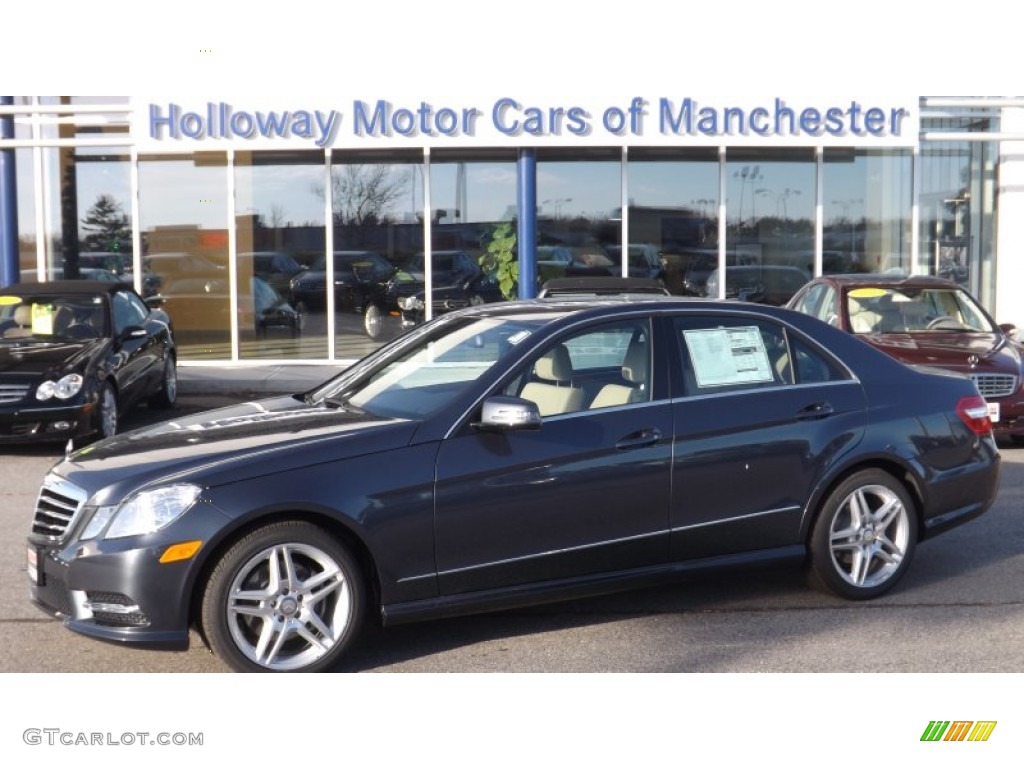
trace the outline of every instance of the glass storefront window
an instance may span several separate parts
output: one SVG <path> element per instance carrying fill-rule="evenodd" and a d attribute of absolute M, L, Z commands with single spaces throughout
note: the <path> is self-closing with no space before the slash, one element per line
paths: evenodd
<path fill-rule="evenodd" d="M 481 257 L 499 227 L 512 225 L 516 217 L 516 176 L 515 153 L 510 151 L 478 152 L 439 151 L 432 155 L 430 166 L 431 203 L 435 214 L 431 224 L 432 284 L 429 314 L 434 316 L 465 306 L 504 300 L 506 296 L 497 275 L 497 264 L 481 263 Z M 408 328 L 424 320 L 428 313 L 425 289 L 425 261 L 420 252 L 409 266 L 398 273 L 395 289 L 401 305 L 403 327 Z M 511 297 L 518 295 L 515 284 L 507 285 Z"/>
<path fill-rule="evenodd" d="M 231 360 L 231 315 L 228 252 L 227 158 L 224 152 L 204 152 L 184 155 L 144 155 L 139 158 L 139 203 L 142 244 L 142 274 L 136 280 L 144 296 L 160 295 L 173 324 L 181 360 Z"/>
<path fill-rule="evenodd" d="M 707 277 L 718 265 L 718 193 L 719 165 L 717 149 L 675 150 L 671 151 L 639 148 L 628 151 L 628 189 L 629 275 L 635 277 L 649 277 L 661 280 L 674 295 L 703 295 Z"/>
<path fill-rule="evenodd" d="M 359 359 L 399 333 L 401 328 L 397 299 L 391 287 L 392 278 L 423 251 L 424 168 L 422 151 L 366 152 L 336 153 L 332 156 L 331 179 L 335 329 L 335 357 L 341 360 Z M 325 258 L 312 269 L 328 274 Z"/>
<path fill-rule="evenodd" d="M 314 262 L 325 255 L 325 159 L 322 151 L 239 153 L 235 155 L 235 177 L 236 279 L 238 302 L 240 359 L 269 359 L 280 358 L 327 359 L 328 337 L 322 309 L 326 304 L 326 288 L 322 283 L 309 291 L 311 295 L 300 301 L 295 295 L 305 286 L 305 274 Z M 310 323 L 310 305 L 321 308 Z"/>
<path fill-rule="evenodd" d="M 567 276 L 621 275 L 621 243 L 622 166 L 620 150 L 593 149 L 589 150 L 537 150 L 537 262 L 538 280 L 541 285 L 548 279 Z"/>
<path fill-rule="evenodd" d="M 998 147 L 993 141 L 953 141 L 927 142 L 921 147 L 920 231 L 919 271 L 951 279 L 967 288 L 989 307 L 994 303 L 994 255 L 995 171 Z M 926 130 L 964 133 L 998 130 L 998 120 L 979 112 L 978 117 L 932 118 L 923 122 Z"/>
<path fill-rule="evenodd" d="M 727 202 L 726 278 L 724 284 L 717 270 L 708 277 L 708 295 L 719 295 L 778 305 L 784 304 L 813 274 L 815 253 L 815 199 L 816 161 L 812 149 L 775 149 L 771 151 L 738 149 L 728 151 L 726 164 Z"/>
<path fill-rule="evenodd" d="M 823 207 L 824 211 L 822 269 L 823 273 L 866 272 L 899 272 L 910 274 L 912 270 L 911 246 L 912 158 L 906 150 L 873 151 L 825 148 L 824 152 L 823 173 Z"/>

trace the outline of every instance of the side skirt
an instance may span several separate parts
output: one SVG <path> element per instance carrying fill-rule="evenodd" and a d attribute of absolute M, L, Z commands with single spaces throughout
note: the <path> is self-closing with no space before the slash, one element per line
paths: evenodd
<path fill-rule="evenodd" d="M 680 581 L 691 575 L 704 575 L 718 571 L 733 571 L 744 568 L 757 569 L 802 562 L 806 556 L 806 548 L 801 544 L 774 549 L 679 562 L 631 570 L 582 576 L 569 579 L 536 583 L 485 591 L 444 596 L 423 600 L 389 604 L 381 607 L 382 624 L 389 626 L 430 619 L 444 618 L 510 609 L 655 586 Z"/>

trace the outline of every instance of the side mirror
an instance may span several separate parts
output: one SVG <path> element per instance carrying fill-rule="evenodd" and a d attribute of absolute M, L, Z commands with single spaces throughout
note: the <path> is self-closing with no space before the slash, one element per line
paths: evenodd
<path fill-rule="evenodd" d="M 141 326 L 133 325 L 129 325 L 120 332 L 117 337 L 119 341 L 123 341 L 131 339 L 136 339 L 146 337 L 147 333 L 146 329 Z"/>
<path fill-rule="evenodd" d="M 1019 329 L 1013 324 L 1009 323 L 1001 324 L 998 326 L 1003 332 L 1006 335 L 1011 339 L 1015 341 L 1020 341 Z"/>
<path fill-rule="evenodd" d="M 495 396 L 487 399 L 483 403 L 480 421 L 472 424 L 473 428 L 479 431 L 494 431 L 498 432 L 539 429 L 541 425 L 541 418 L 537 404 L 532 401 L 519 398 L 503 396 Z"/>
<path fill-rule="evenodd" d="M 161 308 L 165 304 L 166 300 L 164 296 L 158 293 L 144 298 L 144 303 L 151 309 Z"/>

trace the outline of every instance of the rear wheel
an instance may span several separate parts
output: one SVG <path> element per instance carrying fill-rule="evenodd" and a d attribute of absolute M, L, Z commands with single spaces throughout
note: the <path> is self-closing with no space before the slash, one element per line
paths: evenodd
<path fill-rule="evenodd" d="M 289 520 L 259 528 L 234 544 L 217 563 L 206 585 L 201 614 L 202 630 L 214 653 L 237 671 L 320 671 L 333 665 L 353 642 L 362 624 L 365 594 L 361 570 L 347 548 L 316 525 Z"/>
<path fill-rule="evenodd" d="M 881 470 L 871 469 L 858 472 L 843 481 L 825 500 L 814 526 L 810 544 L 812 582 L 815 586 L 848 599 L 868 599 L 881 595 L 893 587 L 909 567 L 917 539 L 917 521 L 913 502 L 906 490 L 893 476 Z"/>
<path fill-rule="evenodd" d="M 176 402 L 177 390 L 176 359 L 174 353 L 168 353 L 165 358 L 161 390 L 148 400 L 150 405 L 160 408 L 173 408 Z"/>

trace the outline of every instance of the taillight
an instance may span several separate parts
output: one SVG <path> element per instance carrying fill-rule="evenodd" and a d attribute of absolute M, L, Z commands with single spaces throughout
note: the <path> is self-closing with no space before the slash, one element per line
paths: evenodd
<path fill-rule="evenodd" d="M 957 402 L 956 412 L 965 424 L 974 432 L 979 435 L 991 434 L 992 426 L 986 401 L 980 396 L 963 397 Z"/>

